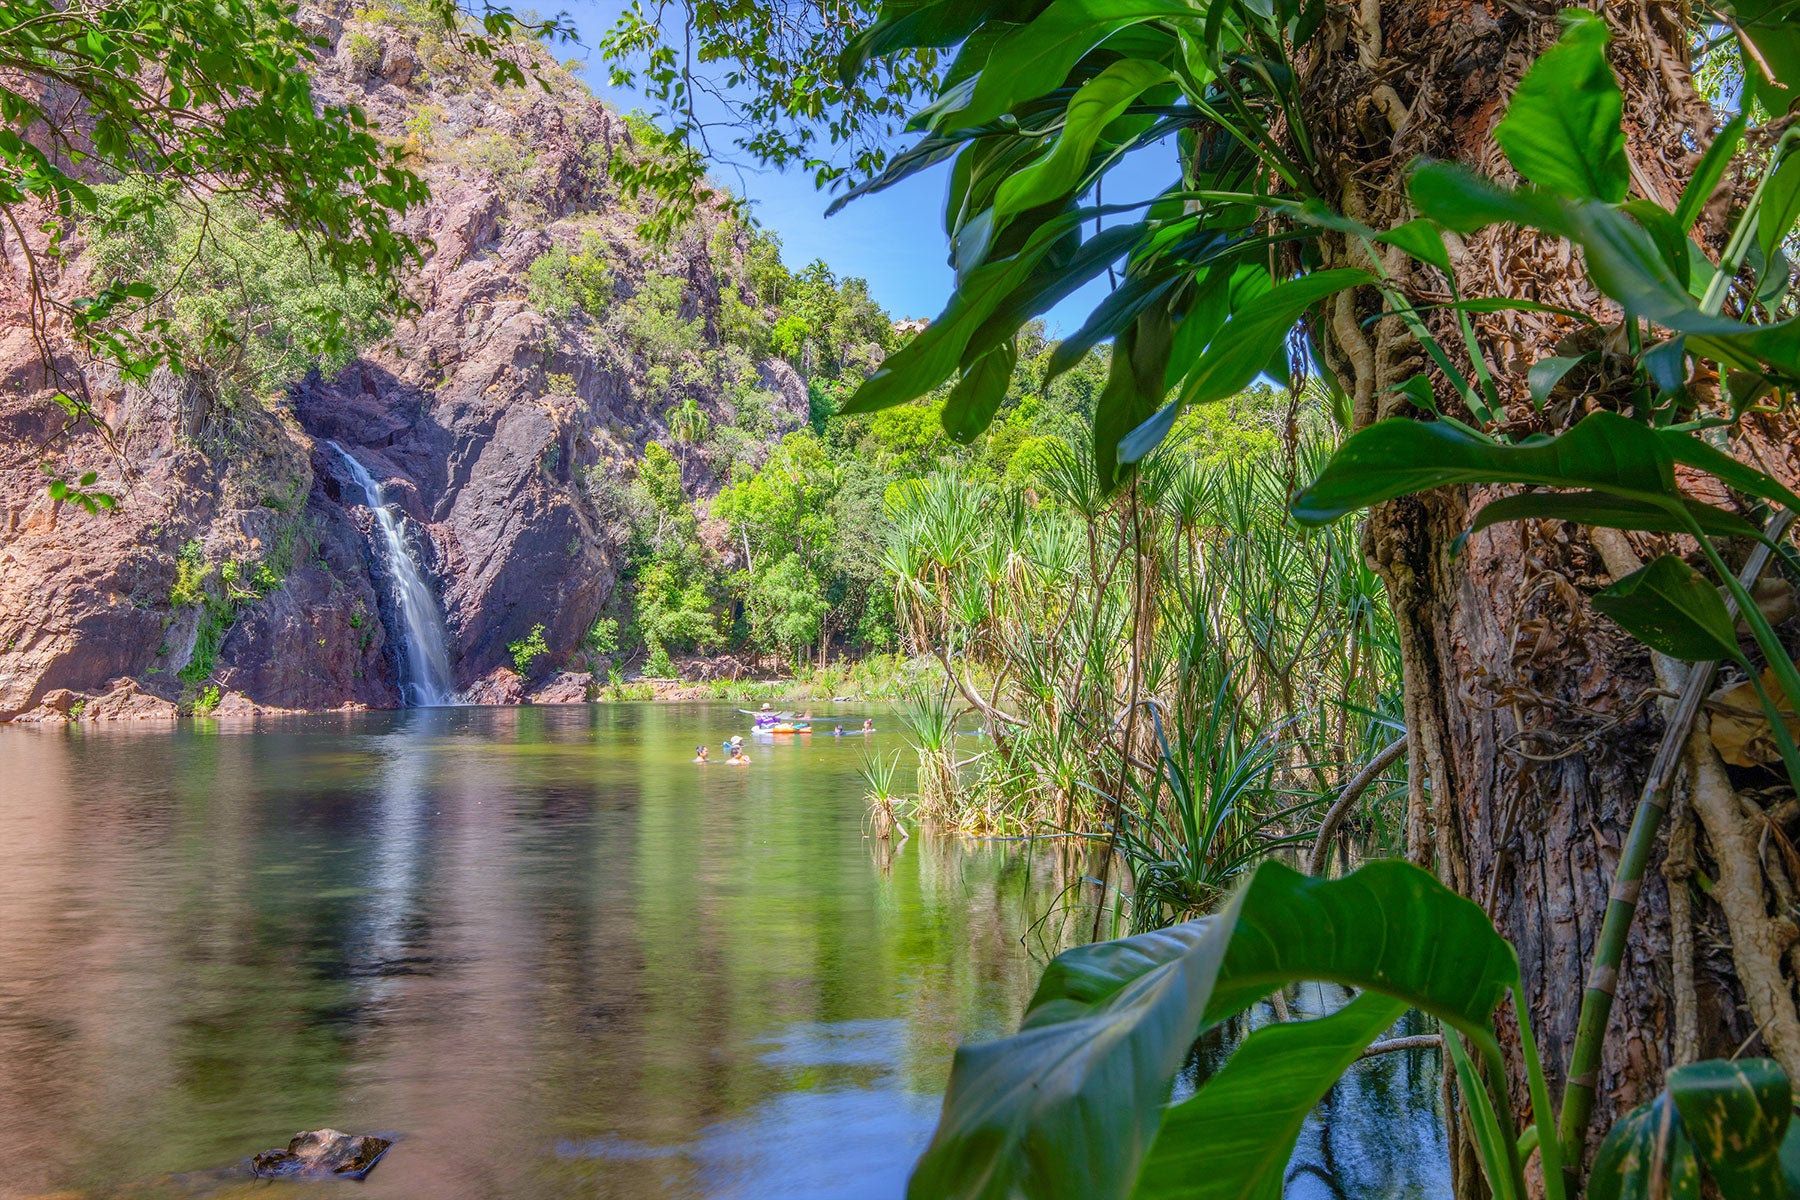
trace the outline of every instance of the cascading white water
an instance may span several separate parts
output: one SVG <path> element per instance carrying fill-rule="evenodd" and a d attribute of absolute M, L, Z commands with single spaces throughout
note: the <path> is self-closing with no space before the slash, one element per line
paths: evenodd
<path fill-rule="evenodd" d="M 361 464 L 334 440 L 326 443 L 338 454 L 363 492 L 384 545 L 388 576 L 396 610 L 404 624 L 402 702 L 409 707 L 436 707 L 463 703 L 455 688 L 447 650 L 447 634 L 440 611 L 397 518 L 389 508 L 381 487 Z"/>

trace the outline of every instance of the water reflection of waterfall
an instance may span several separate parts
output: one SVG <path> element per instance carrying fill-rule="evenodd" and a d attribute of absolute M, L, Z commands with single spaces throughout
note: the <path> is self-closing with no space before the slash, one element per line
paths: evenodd
<path fill-rule="evenodd" d="M 368 999 L 381 1005 L 400 993 L 403 978 L 422 964 L 416 961 L 422 954 L 417 927 L 424 881 L 420 878 L 427 858 L 427 813 L 437 740 L 445 732 L 451 713 L 418 712 L 397 719 L 401 722 L 392 732 L 369 743 L 382 764 L 373 774 L 375 783 L 372 831 L 361 930 L 365 943 L 357 949 L 372 980 L 368 987 Z"/>
<path fill-rule="evenodd" d="M 443 618 L 400 523 L 388 505 L 382 489 L 365 468 L 339 444 L 331 440 L 327 444 L 337 453 L 362 491 L 375 519 L 375 526 L 383 544 L 386 572 L 395 606 L 403 624 L 401 697 L 403 704 L 413 708 L 460 704 L 447 651 L 447 636 Z"/>

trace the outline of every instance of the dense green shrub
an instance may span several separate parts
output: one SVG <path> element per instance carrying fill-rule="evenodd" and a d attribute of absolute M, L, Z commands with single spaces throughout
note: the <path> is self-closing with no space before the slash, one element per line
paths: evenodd
<path fill-rule="evenodd" d="M 227 403 L 279 394 L 315 367 L 328 375 L 338 372 L 365 346 L 385 335 L 390 327 L 382 286 L 356 274 L 343 278 L 305 252 L 297 235 L 231 199 L 214 200 L 208 212 L 170 207 L 143 207 L 139 185 L 116 185 L 99 188 L 112 211 L 134 213 L 119 229 L 95 238 L 90 251 L 97 278 L 144 278 L 154 285 L 157 297 L 131 318 L 163 321 L 159 335 L 175 364 L 186 369 L 204 366 L 213 374 Z"/>
<path fill-rule="evenodd" d="M 602 319 L 612 304 L 615 284 L 614 272 L 606 243 L 597 233 L 587 232 L 575 251 L 558 245 L 532 262 L 527 270 L 528 294 L 533 305 L 548 315 L 567 319 L 578 311 L 593 319 Z"/>
<path fill-rule="evenodd" d="M 508 643 L 507 647 L 515 670 L 521 677 L 529 677 L 533 664 L 549 653 L 549 649 L 545 638 L 545 626 L 540 623 L 533 626 L 529 633 L 520 638 Z"/>

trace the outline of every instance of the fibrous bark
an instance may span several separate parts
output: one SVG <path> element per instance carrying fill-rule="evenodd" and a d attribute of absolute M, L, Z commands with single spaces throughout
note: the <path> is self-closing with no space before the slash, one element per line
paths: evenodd
<path fill-rule="evenodd" d="M 1410 739 L 1408 853 L 1486 909 L 1518 949 L 1531 1016 L 1555 1096 L 1564 1082 L 1581 997 L 1618 857 L 1663 720 L 1650 654 L 1590 608 L 1587 597 L 1614 576 L 1582 530 L 1553 520 L 1496 526 L 1474 537 L 1458 560 L 1450 544 L 1496 488 L 1433 492 L 1382 505 L 1371 513 L 1365 549 L 1387 586 L 1399 627 Z M 1341 195 L 1344 212 L 1380 229 L 1408 220 L 1405 174 L 1419 156 L 1456 160 L 1503 181 L 1515 180 L 1491 135 L 1521 74 L 1558 37 L 1557 5 L 1475 0 L 1341 6 L 1303 64 L 1308 122 L 1330 195 Z M 1675 1058 L 1729 1056 L 1742 1045 L 1779 1054 L 1793 1006 L 1793 977 L 1781 969 L 1783 918 L 1767 911 L 1761 877 L 1739 881 L 1736 917 L 1682 891 L 1675 923 L 1660 849 L 1644 881 L 1599 1072 L 1595 1130 L 1651 1096 Z M 1625 0 L 1603 10 L 1614 37 L 1611 59 L 1624 90 L 1634 193 L 1672 207 L 1715 120 L 1689 82 L 1688 29 L 1680 9 L 1650 0 Z M 1421 416 L 1393 387 L 1427 369 L 1417 341 L 1369 289 L 1344 298 L 1313 329 L 1325 361 L 1350 394 L 1357 427 L 1390 415 Z M 1593 289 L 1568 243 L 1508 227 L 1491 227 L 1450 247 L 1462 296 L 1514 296 L 1579 310 L 1616 325 L 1621 314 Z M 1575 322 L 1550 313 L 1502 313 L 1477 318 L 1477 339 L 1508 404 L 1503 433 L 1559 432 L 1594 408 L 1616 406 L 1604 368 L 1572 380 L 1540 413 L 1526 401 L 1526 371 L 1578 332 Z M 1716 858 L 1744 854 L 1731 832 L 1734 794 L 1699 762 L 1694 807 Z M 1422 305 L 1450 300 L 1448 280 L 1395 252 L 1381 263 Z M 1326 264 L 1369 266 L 1364 248 L 1344 238 Z M 1774 416 L 1760 439 L 1784 450 L 1793 440 L 1792 422 Z M 1459 1194 L 1475 1194 L 1466 1153 L 1458 1157 Z M 1775 999 L 1746 1004 L 1745 985 L 1753 976 Z M 1738 961 L 1744 953 L 1765 964 L 1774 952 L 1775 977 Z M 1695 956 L 1715 935 L 1734 952 Z M 1781 454 L 1768 468 L 1792 482 L 1792 464 Z M 1694 865 L 1682 861 L 1672 873 L 1685 890 Z M 1456 398 L 1435 378 L 1440 405 L 1454 411 Z M 1512 1088 L 1521 1112 L 1529 1102 L 1520 1076 Z M 1447 345 L 1461 342 L 1449 323 L 1438 327 Z M 1755 875 L 1762 860 L 1753 853 L 1740 870 Z"/>

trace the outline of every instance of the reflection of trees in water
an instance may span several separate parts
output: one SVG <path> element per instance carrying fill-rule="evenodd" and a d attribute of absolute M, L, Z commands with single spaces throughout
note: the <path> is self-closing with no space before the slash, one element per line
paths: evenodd
<path fill-rule="evenodd" d="M 58 906 L 75 897 L 100 935 L 87 942 L 0 932 L 0 969 L 56 984 L 26 1003 L 59 1013 L 56 1039 L 4 1033 L 10 1071 L 46 1083 L 38 1109 L 85 1116 L 25 1149 L 70 1158 L 12 1165 L 45 1185 L 116 1182 L 230 1162 L 305 1127 L 334 1124 L 407 1133 L 432 1150 L 371 1179 L 372 1197 L 488 1182 L 490 1194 L 654 1197 L 685 1189 L 700 1141 L 755 1119 L 780 1095 L 816 1095 L 821 1113 L 840 1089 L 937 1091 L 959 1041 L 1002 1032 L 1015 1022 L 1039 970 L 1021 946 L 1029 922 L 1064 869 L 1041 847 L 916 838 L 872 869 L 861 835 L 853 755 L 832 767 L 783 749 L 764 753 L 750 773 L 698 775 L 659 756 L 717 736 L 689 711 L 598 709 L 565 712 L 470 710 L 317 722 L 297 733 L 40 742 L 68 778 L 35 881 L 44 929 L 61 929 Z M 624 1147 L 616 1155 L 542 1152 L 562 1144 Z M 108 780 L 143 779 L 143 795 L 123 800 Z"/>

